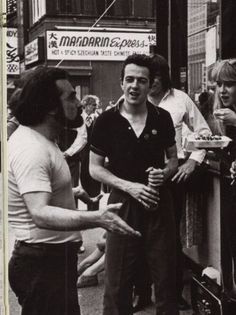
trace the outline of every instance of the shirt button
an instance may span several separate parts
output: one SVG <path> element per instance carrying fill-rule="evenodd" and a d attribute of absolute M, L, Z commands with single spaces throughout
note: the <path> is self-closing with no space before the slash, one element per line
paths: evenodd
<path fill-rule="evenodd" d="M 131 127 L 129 125 L 128 129 L 131 130 Z"/>

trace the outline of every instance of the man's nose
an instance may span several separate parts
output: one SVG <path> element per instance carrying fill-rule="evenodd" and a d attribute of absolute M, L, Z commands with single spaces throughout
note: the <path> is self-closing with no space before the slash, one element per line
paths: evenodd
<path fill-rule="evenodd" d="M 138 80 L 136 79 L 134 79 L 132 83 L 133 88 L 134 87 L 137 87 L 138 83 Z"/>

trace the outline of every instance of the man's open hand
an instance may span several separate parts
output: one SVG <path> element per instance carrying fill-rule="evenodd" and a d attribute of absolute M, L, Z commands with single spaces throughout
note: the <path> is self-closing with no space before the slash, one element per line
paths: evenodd
<path fill-rule="evenodd" d="M 111 232 L 114 232 L 120 234 L 130 236 L 139 237 L 141 236 L 140 232 L 136 231 L 132 228 L 122 219 L 116 214 L 121 207 L 123 205 L 120 203 L 116 203 L 118 204 L 114 204 L 106 205 L 108 206 L 104 209 L 99 210 L 100 213 L 101 227 Z"/>

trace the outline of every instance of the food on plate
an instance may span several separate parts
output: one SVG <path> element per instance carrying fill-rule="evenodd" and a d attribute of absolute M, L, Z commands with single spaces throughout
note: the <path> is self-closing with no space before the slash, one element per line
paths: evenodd
<path fill-rule="evenodd" d="M 187 141 L 186 142 L 185 147 L 187 151 L 193 151 L 197 149 L 202 149 L 223 148 L 227 146 L 228 146 L 229 142 L 232 141 L 229 137 L 218 135 L 210 135 L 206 136 L 202 135 L 196 135 L 192 134 L 187 137 Z"/>
<path fill-rule="evenodd" d="M 199 140 L 210 141 L 215 141 L 222 140 L 222 136 L 220 135 L 210 135 L 206 136 L 202 135 L 196 135 L 195 138 L 195 140 Z"/>

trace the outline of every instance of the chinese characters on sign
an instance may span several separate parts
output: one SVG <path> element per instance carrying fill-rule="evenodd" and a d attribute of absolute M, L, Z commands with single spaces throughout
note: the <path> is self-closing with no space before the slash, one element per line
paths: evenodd
<path fill-rule="evenodd" d="M 7 74 L 10 75 L 18 75 L 20 72 L 20 59 L 18 53 L 18 33 L 16 28 L 8 28 L 7 31 L 7 37 L 6 58 Z"/>
<path fill-rule="evenodd" d="M 59 31 L 54 30 L 52 31 L 47 31 L 46 37 L 47 39 L 47 60 L 78 60 L 76 59 L 84 60 L 102 60 L 107 61 L 111 60 L 116 61 L 122 61 L 129 55 L 134 53 L 149 54 L 149 47 L 156 44 L 156 37 L 155 33 L 129 33 L 103 32 Z"/>

